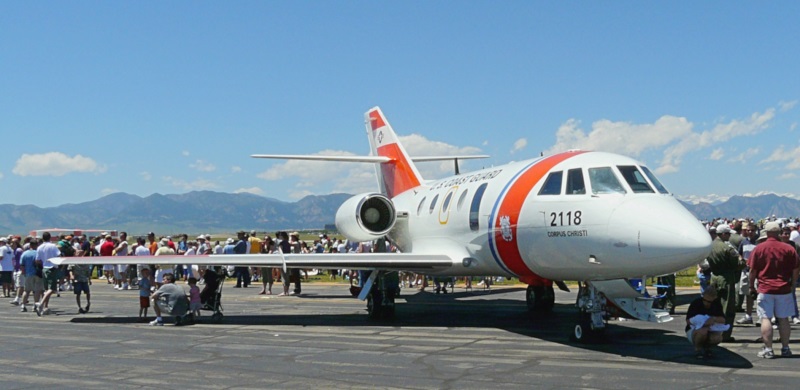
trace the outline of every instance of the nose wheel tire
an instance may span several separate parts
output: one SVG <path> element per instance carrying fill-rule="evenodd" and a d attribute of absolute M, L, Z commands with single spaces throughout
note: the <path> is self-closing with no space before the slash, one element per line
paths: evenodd
<path fill-rule="evenodd" d="M 577 324 L 574 326 L 572 334 L 570 338 L 574 341 L 582 343 L 590 343 L 598 340 L 604 332 L 604 328 L 596 329 L 592 326 L 591 313 L 580 312 Z"/>

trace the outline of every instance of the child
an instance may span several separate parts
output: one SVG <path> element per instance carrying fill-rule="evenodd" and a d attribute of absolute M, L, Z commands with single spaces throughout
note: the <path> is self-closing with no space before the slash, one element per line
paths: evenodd
<path fill-rule="evenodd" d="M 150 276 L 150 272 L 149 268 L 143 268 L 141 271 L 141 279 L 139 282 L 139 302 L 140 304 L 139 317 L 141 321 L 146 321 L 147 313 L 148 309 L 150 306 L 150 291 L 151 285 Z"/>
<path fill-rule="evenodd" d="M 197 279 L 194 277 L 190 277 L 188 281 L 190 288 L 189 294 L 190 296 L 190 311 L 194 316 L 199 317 L 200 315 L 200 308 L 202 307 L 200 295 L 200 290 L 197 284 Z"/>

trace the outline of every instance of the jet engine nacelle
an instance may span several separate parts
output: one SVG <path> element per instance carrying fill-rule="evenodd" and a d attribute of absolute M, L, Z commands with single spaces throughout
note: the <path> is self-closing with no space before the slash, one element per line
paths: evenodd
<path fill-rule="evenodd" d="M 376 193 L 366 193 L 351 197 L 341 205 L 336 214 L 335 223 L 339 232 L 352 241 L 369 241 L 377 239 L 385 235 L 393 228 L 396 218 L 396 212 L 392 201 L 384 195 Z"/>

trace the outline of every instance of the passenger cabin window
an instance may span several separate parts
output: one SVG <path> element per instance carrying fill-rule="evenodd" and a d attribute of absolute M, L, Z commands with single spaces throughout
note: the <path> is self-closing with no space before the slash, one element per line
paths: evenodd
<path fill-rule="evenodd" d="M 624 178 L 630 186 L 634 193 L 654 193 L 655 191 L 651 188 L 643 174 L 638 170 L 636 166 L 618 166 L 618 168 Z"/>
<path fill-rule="evenodd" d="M 580 194 L 586 194 L 586 190 L 583 175 L 581 169 L 572 169 L 568 171 L 566 193 L 567 195 Z"/>
<path fill-rule="evenodd" d="M 479 222 L 480 216 L 479 211 L 482 198 L 488 183 L 484 183 L 478 187 L 473 197 L 471 204 L 469 219 L 470 223 L 470 229 L 473 231 L 479 231 Z"/>
<path fill-rule="evenodd" d="M 655 186 L 659 193 L 666 194 L 670 193 L 669 192 L 660 182 L 656 177 L 646 166 L 642 166 L 641 169 L 650 180 L 651 183 Z"/>
<path fill-rule="evenodd" d="M 443 202 L 442 211 L 445 212 L 448 210 L 453 193 L 454 192 L 449 192 L 445 198 Z"/>
<path fill-rule="evenodd" d="M 561 170 L 556 172 L 551 172 L 548 176 L 539 192 L 539 195 L 561 195 L 561 188 L 563 172 Z"/>
<path fill-rule="evenodd" d="M 589 168 L 588 170 L 590 182 L 592 189 L 592 194 L 611 194 L 616 193 L 625 194 L 626 191 L 617 178 L 611 167 L 602 167 L 598 168 Z"/>
<path fill-rule="evenodd" d="M 438 198 L 438 193 L 432 200 L 429 209 L 429 213 L 433 214 L 432 213 L 436 205 Z"/>
<path fill-rule="evenodd" d="M 417 215 L 419 216 L 424 208 L 426 197 L 423 197 L 419 204 L 417 211 Z"/>
<path fill-rule="evenodd" d="M 457 203 L 457 211 L 459 211 L 460 213 L 463 204 L 467 195 L 468 191 L 468 190 L 465 189 L 462 193 Z"/>

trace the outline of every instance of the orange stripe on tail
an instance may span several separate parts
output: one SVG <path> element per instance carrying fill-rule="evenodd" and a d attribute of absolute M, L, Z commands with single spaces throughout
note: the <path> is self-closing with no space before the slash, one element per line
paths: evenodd
<path fill-rule="evenodd" d="M 393 130 L 379 108 L 375 107 L 367 113 L 368 124 L 374 153 L 380 156 L 388 157 L 392 161 L 381 163 L 380 168 L 381 181 L 383 185 L 385 193 L 391 198 L 412 188 L 419 186 L 423 182 L 420 174 L 402 146 Z"/>

